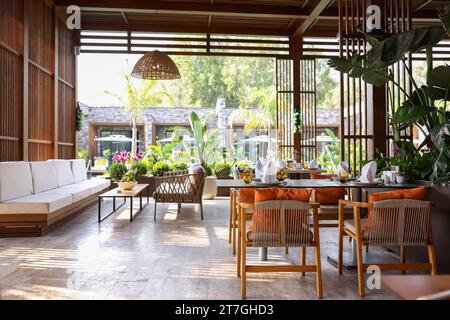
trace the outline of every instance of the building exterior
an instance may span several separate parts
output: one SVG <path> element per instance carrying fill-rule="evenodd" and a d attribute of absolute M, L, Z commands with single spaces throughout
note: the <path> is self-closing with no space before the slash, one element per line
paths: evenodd
<path fill-rule="evenodd" d="M 245 123 L 240 123 L 231 120 L 233 114 L 237 109 L 218 104 L 216 109 L 212 108 L 166 107 L 148 108 L 144 112 L 138 124 L 139 151 L 145 151 L 148 147 L 159 141 L 170 138 L 173 128 L 179 126 L 190 127 L 189 119 L 191 112 L 195 111 L 202 119 L 208 118 L 208 129 L 219 129 L 224 137 L 224 142 L 228 149 L 241 146 L 241 154 L 253 161 L 257 154 L 267 153 L 267 148 L 260 148 L 251 140 L 259 136 L 268 134 L 267 130 L 252 130 L 252 132 L 244 132 Z M 116 145 L 109 143 L 97 143 L 94 139 L 118 134 L 131 137 L 131 120 L 121 107 L 107 107 L 89 106 L 79 102 L 84 115 L 82 130 L 77 135 L 77 142 L 78 150 L 87 150 L 90 158 L 103 155 L 103 151 L 107 149 L 112 151 L 128 149 L 128 145 Z M 326 128 L 331 129 L 338 137 L 339 133 L 340 112 L 335 109 L 317 109 L 318 135 L 323 135 Z M 275 129 L 272 135 L 275 139 Z"/>

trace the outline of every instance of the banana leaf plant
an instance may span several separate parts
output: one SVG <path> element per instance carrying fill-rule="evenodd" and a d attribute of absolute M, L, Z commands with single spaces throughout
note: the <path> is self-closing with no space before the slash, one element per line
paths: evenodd
<path fill-rule="evenodd" d="M 360 78 L 366 82 L 375 86 L 383 86 L 389 83 L 398 88 L 405 95 L 405 100 L 400 106 L 395 106 L 389 90 L 393 115 L 389 121 L 394 134 L 394 143 L 399 150 L 405 151 L 405 141 L 400 140 L 400 132 L 414 124 L 421 130 L 425 137 L 421 145 L 416 149 L 412 143 L 408 144 L 408 151 L 403 158 L 417 162 L 417 156 L 426 157 L 427 161 L 434 156 L 433 169 L 427 177 L 433 182 L 448 182 L 450 178 L 450 110 L 447 112 L 447 106 L 450 99 L 450 66 L 441 66 L 433 68 L 433 62 L 432 48 L 444 38 L 446 32 L 450 33 L 450 9 L 448 8 L 439 13 L 443 27 L 433 27 L 421 28 L 394 35 L 384 40 L 380 40 L 369 35 L 363 33 L 367 41 L 372 47 L 366 54 L 351 53 L 346 57 L 340 57 L 332 58 L 329 62 L 329 66 L 340 72 L 345 73 L 354 78 Z M 427 84 L 419 87 L 405 61 L 405 56 L 409 53 L 415 53 L 426 50 L 427 66 Z M 402 82 L 395 79 L 392 67 L 398 62 L 403 63 L 414 89 L 411 95 Z M 424 179 L 423 175 L 413 174 L 417 177 Z"/>

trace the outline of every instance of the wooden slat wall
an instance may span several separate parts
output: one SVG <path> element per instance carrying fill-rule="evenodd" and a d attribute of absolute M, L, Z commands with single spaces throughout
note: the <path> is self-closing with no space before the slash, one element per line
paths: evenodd
<path fill-rule="evenodd" d="M 276 61 L 276 77 L 277 99 L 277 118 L 278 140 L 278 156 L 282 159 L 287 159 L 292 158 L 294 151 L 294 144 L 293 137 L 294 139 L 293 117 L 293 96 L 294 92 L 293 85 L 293 68 L 291 59 L 284 59 L 278 58 Z"/>
<path fill-rule="evenodd" d="M 75 158 L 75 133 L 76 111 L 76 61 L 74 58 L 74 41 L 73 34 L 65 28 L 65 23 L 62 19 L 58 19 L 58 68 L 59 72 L 58 83 L 58 156 L 62 159 Z"/>
<path fill-rule="evenodd" d="M 22 138 L 23 130 L 22 126 L 23 108 L 23 22 L 23 5 L 21 1 L 10 1 L 2 0 L 0 3 L 0 105 L 0 161 L 9 161 L 22 159 Z"/>
<path fill-rule="evenodd" d="M 59 16 L 52 0 L 0 0 L 0 161 L 27 160 L 33 161 L 54 158 L 75 158 L 76 62 L 73 33 L 65 27 L 65 17 Z"/>

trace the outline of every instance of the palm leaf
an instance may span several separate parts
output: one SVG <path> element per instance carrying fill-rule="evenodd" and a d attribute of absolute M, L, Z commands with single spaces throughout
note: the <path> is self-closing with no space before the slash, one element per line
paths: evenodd
<path fill-rule="evenodd" d="M 445 9 L 440 12 L 439 11 L 439 16 L 444 27 L 449 36 L 450 34 L 450 7 L 446 7 Z"/>

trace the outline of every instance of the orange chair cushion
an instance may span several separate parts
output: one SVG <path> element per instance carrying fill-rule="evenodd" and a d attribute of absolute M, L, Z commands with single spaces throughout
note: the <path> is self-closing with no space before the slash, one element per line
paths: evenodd
<path fill-rule="evenodd" d="M 426 190 L 426 186 L 422 186 L 414 189 L 404 190 L 398 190 L 371 194 L 369 198 L 369 202 L 372 203 L 385 200 L 403 199 L 407 199 L 422 200 L 425 196 Z M 368 218 L 364 228 L 368 231 L 371 221 L 371 209 L 368 213 Z"/>
<path fill-rule="evenodd" d="M 261 202 L 273 200 L 295 200 L 305 202 L 309 202 L 312 193 L 312 189 L 269 188 L 265 189 L 256 189 L 255 196 L 255 202 Z M 260 232 L 274 233 L 278 233 L 278 221 L 276 221 L 277 214 L 273 213 L 262 216 L 253 215 L 251 224 L 249 226 L 249 231 L 254 231 L 254 225 L 257 224 Z M 287 224 L 286 226 L 287 232 L 295 232 L 294 227 L 296 226 L 291 223 L 295 218 L 289 211 L 287 214 Z"/>
<path fill-rule="evenodd" d="M 320 204 L 327 205 L 336 205 L 340 202 L 338 201 L 345 199 L 346 191 L 344 188 L 317 188 L 319 189 L 315 189 L 315 197 L 314 201 Z"/>
<path fill-rule="evenodd" d="M 312 180 L 321 180 L 330 179 L 334 177 L 336 175 L 330 174 L 323 174 L 311 173 L 310 177 L 311 177 Z"/>
<path fill-rule="evenodd" d="M 419 200 L 423 200 L 425 197 L 426 192 L 427 188 L 424 186 L 419 187 L 414 189 L 405 190 L 401 191 L 403 192 L 404 199 L 410 199 Z"/>
<path fill-rule="evenodd" d="M 302 189 L 280 188 L 268 188 L 266 189 L 256 189 L 255 196 L 255 202 L 261 202 L 273 200 L 295 200 L 305 202 L 309 202 L 312 193 L 312 189 Z"/>
<path fill-rule="evenodd" d="M 321 188 L 319 189 L 315 189 L 315 202 L 325 205 L 337 205 L 341 199 L 345 199 L 346 190 L 342 188 Z M 311 173 L 311 180 L 324 180 L 333 178 L 335 176 L 332 174 L 321 174 Z"/>
<path fill-rule="evenodd" d="M 241 188 L 239 191 L 238 201 L 242 203 L 254 203 L 255 201 L 255 193 L 256 189 L 254 188 Z"/>

